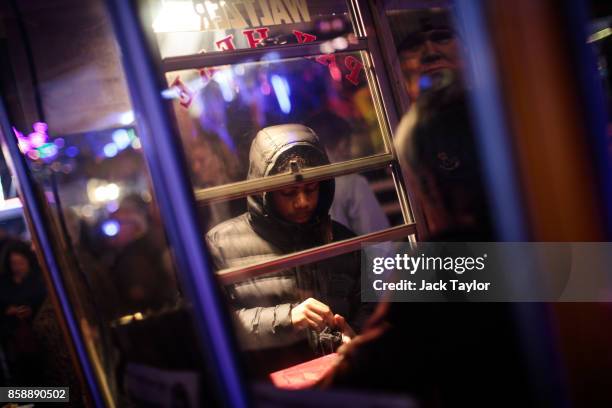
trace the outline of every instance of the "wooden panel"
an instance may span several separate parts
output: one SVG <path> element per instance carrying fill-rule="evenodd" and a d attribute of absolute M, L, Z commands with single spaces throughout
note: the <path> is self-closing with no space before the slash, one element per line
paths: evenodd
<path fill-rule="evenodd" d="M 603 240 L 602 216 L 592 159 L 590 155 L 582 108 L 578 103 L 577 85 L 572 73 L 570 57 L 567 53 L 561 20 L 558 16 L 558 6 L 551 1 L 516 0 L 509 8 L 507 2 L 498 0 L 490 3 L 490 19 L 494 37 L 511 126 L 511 131 L 526 202 L 527 211 L 534 239 L 540 241 L 594 241 Z"/>

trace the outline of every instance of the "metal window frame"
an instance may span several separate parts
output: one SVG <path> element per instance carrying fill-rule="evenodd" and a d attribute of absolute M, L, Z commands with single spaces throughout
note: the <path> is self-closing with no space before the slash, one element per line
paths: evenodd
<path fill-rule="evenodd" d="M 163 99 L 160 92 L 163 88 L 153 50 L 149 46 L 148 38 L 136 13 L 136 4 L 125 0 L 106 0 L 107 9 L 110 15 L 116 39 L 121 49 L 121 55 L 140 135 L 143 140 L 143 150 L 152 177 L 153 187 L 178 267 L 178 273 L 183 289 L 195 316 L 195 325 L 200 341 L 200 349 L 209 365 L 219 403 L 225 406 L 248 407 L 247 392 L 237 358 L 237 344 L 231 329 L 231 319 L 227 312 L 209 257 L 202 239 L 203 234 L 196 220 L 196 205 L 185 162 L 183 149 L 175 135 L 170 104 Z"/>
<path fill-rule="evenodd" d="M 340 241 L 278 257 L 264 262 L 244 267 L 228 268 L 216 272 L 220 281 L 224 284 L 229 284 L 276 272 L 285 269 L 316 262 L 336 256 L 355 251 L 360 249 L 362 244 L 370 242 L 378 242 L 410 237 L 416 233 L 416 224 L 404 224 L 399 226 L 393 227 L 380 231 L 345 240 Z"/>
<path fill-rule="evenodd" d="M 411 202 L 393 144 L 393 131 L 397 126 L 401 110 L 392 96 L 394 87 L 390 86 L 391 82 L 386 73 L 389 65 L 378 49 L 380 43 L 387 44 L 389 37 L 381 39 L 377 38 L 375 25 L 367 1 L 349 0 L 346 6 L 357 38 L 357 44 L 351 44 L 345 49 L 336 51 L 330 54 L 363 51 L 364 71 L 386 151 L 390 153 L 390 159 L 382 165 L 390 164 L 396 191 L 405 224 L 415 223 L 415 218 L 419 219 L 417 224 L 424 226 L 420 210 L 413 211 L 415 199 Z M 174 71 L 253 62 L 265 56 L 270 61 L 282 61 L 287 59 L 323 55 L 320 42 L 313 43 L 270 46 L 165 58 L 161 60 L 161 68 L 164 74 Z M 285 177 L 271 178 L 267 181 L 255 180 L 233 183 L 222 186 L 196 190 L 195 195 L 201 205 L 222 200 L 239 198 L 252 194 L 282 187 L 299 181 L 312 181 L 326 177 L 312 175 L 308 172 L 304 172 L 304 179 L 297 177 Z M 353 173 L 369 169 L 369 162 L 378 155 L 354 159 Z M 338 164 L 338 172 L 331 168 L 324 174 L 328 177 L 351 173 L 351 171 L 340 170 L 342 165 Z"/>
<path fill-rule="evenodd" d="M 366 39 L 357 39 L 357 44 L 349 44 L 346 48 L 329 53 L 322 52 L 320 42 L 298 44 L 276 45 L 228 51 L 162 58 L 162 68 L 165 73 L 173 71 L 227 65 L 233 65 L 258 61 L 265 57 L 267 61 L 279 61 L 294 58 L 318 56 L 327 54 L 331 55 L 341 53 L 367 51 Z"/>
<path fill-rule="evenodd" d="M 343 242 L 332 243 L 315 249 L 291 254 L 276 260 L 233 270 L 217 271 L 223 282 L 235 281 L 235 277 L 246 279 L 304 263 L 310 262 L 353 250 L 362 243 L 373 237 L 385 237 L 389 239 L 408 236 L 411 243 L 416 241 L 416 225 L 424 226 L 422 219 L 416 224 L 406 185 L 393 143 L 393 130 L 397 127 L 401 110 L 394 99 L 389 77 L 386 72 L 389 66 L 379 48 L 381 42 L 388 42 L 388 37 L 379 38 L 376 34 L 376 28 L 367 1 L 347 0 L 348 10 L 355 32 L 358 37 L 357 44 L 350 44 L 345 50 L 337 50 L 331 54 L 339 54 L 354 51 L 362 52 L 366 80 L 381 133 L 381 137 L 387 153 L 379 154 L 304 170 L 296 174 L 285 174 L 227 184 L 204 189 L 195 189 L 194 194 L 199 205 L 205 205 L 217 202 L 241 198 L 254 194 L 270 191 L 297 183 L 309 182 L 390 166 L 395 189 L 404 221 L 403 225 L 350 240 L 350 244 Z M 287 59 L 322 55 L 320 43 L 306 43 L 264 47 L 164 58 L 160 65 L 164 74 L 173 71 L 252 62 L 265 56 L 268 61 L 282 61 Z M 402 235 L 397 235 L 397 228 L 406 232 Z"/>
<path fill-rule="evenodd" d="M 358 173 L 376 169 L 391 165 L 394 159 L 391 154 L 385 153 L 333 164 L 319 166 L 311 168 L 303 169 L 296 173 L 281 174 L 243 181 L 202 189 L 195 190 L 195 196 L 199 203 L 203 205 L 215 202 L 241 198 L 254 194 L 275 190 L 298 183 L 302 183 L 318 181 L 353 173 Z"/>
<path fill-rule="evenodd" d="M 390 53 L 381 51 L 393 43 L 386 19 L 379 19 L 376 12 L 380 8 L 374 0 L 351 0 L 352 7 L 361 19 L 361 28 L 366 36 L 370 57 L 376 74 L 372 78 L 371 83 L 378 98 L 382 103 L 380 115 L 388 115 L 382 122 L 387 124 L 389 133 L 385 135 L 390 151 L 396 159 L 393 165 L 392 172 L 404 218 L 406 223 L 416 223 L 419 234 L 426 234 L 426 225 L 417 201 L 408 188 L 401 169 L 410 169 L 402 155 L 398 155 L 393 144 L 394 130 L 398 126 L 404 107 L 394 97 L 397 84 L 393 82 L 388 73 L 392 68 Z M 399 92 L 406 93 L 405 89 L 401 87 Z M 417 241 L 413 236 L 411 242 Z"/>
<path fill-rule="evenodd" d="M 112 402 L 109 398 L 107 391 L 98 380 L 103 380 L 96 377 L 96 370 L 89 358 L 89 354 L 75 314 L 71 306 L 70 298 L 60 270 L 62 263 L 57 242 L 53 239 L 52 226 L 49 209 L 30 174 L 25 158 L 20 151 L 13 133 L 4 98 L 0 93 L 0 132 L 3 154 L 14 175 L 16 175 L 19 182 L 19 191 L 23 204 L 23 209 L 39 253 L 38 259 L 42 262 L 43 269 L 47 271 L 48 278 L 52 284 L 52 294 L 60 308 L 65 326 L 71 338 L 70 346 L 71 352 L 75 354 L 78 359 L 80 372 L 84 378 L 93 403 L 97 407 L 105 407 L 105 402 L 112 406 Z"/>

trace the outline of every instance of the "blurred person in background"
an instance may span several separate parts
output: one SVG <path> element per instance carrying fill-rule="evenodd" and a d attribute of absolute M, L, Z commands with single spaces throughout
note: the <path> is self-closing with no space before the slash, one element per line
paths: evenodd
<path fill-rule="evenodd" d="M 441 241 L 447 238 L 453 242 L 455 235 L 464 240 L 471 235 L 473 241 L 492 241 L 494 237 L 489 216 L 488 203 L 477 150 L 474 129 L 470 119 L 470 113 L 465 91 L 461 83 L 455 82 L 449 85 L 422 94 L 414 107 L 402 120 L 398 128 L 397 149 L 403 155 L 412 171 L 404 171 L 404 175 L 416 197 L 424 214 L 429 236 L 419 238 Z"/>
<path fill-rule="evenodd" d="M 46 288 L 36 259 L 28 244 L 20 241 L 12 241 L 6 244 L 2 261 L 3 272 L 0 277 L 0 323 L 2 342 L 7 358 L 12 379 L 11 385 L 30 385 L 37 384 L 40 373 L 38 365 L 40 359 L 38 342 L 32 328 L 32 322 L 46 296 Z"/>
<path fill-rule="evenodd" d="M 415 398 L 421 407 L 486 406 L 505 407 L 534 406 L 536 402 L 529 380 L 529 373 L 519 342 L 511 308 L 506 303 L 476 303 L 447 301 L 423 303 L 381 303 L 362 334 L 338 350 L 341 358 L 338 364 L 321 382 L 321 386 L 346 387 L 375 391 L 406 394 Z M 460 84 L 454 83 L 421 95 L 398 128 L 397 153 L 405 156 L 410 166 L 405 171 L 410 186 L 421 199 L 420 205 L 425 207 L 431 229 L 430 241 L 448 242 L 457 241 L 494 241 L 474 137 L 474 129 L 470 119 L 466 94 Z"/>
<path fill-rule="evenodd" d="M 330 211 L 331 218 L 347 227 L 357 235 L 361 235 L 382 230 L 389 227 L 389 222 L 370 186 L 367 179 L 363 175 L 353 173 L 335 178 L 335 190 L 333 202 Z M 323 111 L 310 118 L 305 124 L 313 130 L 319 137 L 331 162 L 336 163 L 352 159 L 351 150 L 351 136 L 352 130 L 350 124 L 344 119 L 329 111 Z"/>
<path fill-rule="evenodd" d="M 110 220 L 116 222 L 117 230 L 115 235 L 106 238 L 109 251 L 113 256 L 109 266 L 111 278 L 115 285 L 123 306 L 122 314 L 131 314 L 174 304 L 177 300 L 178 292 L 176 281 L 164 255 L 165 251 L 151 225 L 148 205 L 137 195 L 129 195 L 122 200 L 118 209 L 112 215 Z"/>

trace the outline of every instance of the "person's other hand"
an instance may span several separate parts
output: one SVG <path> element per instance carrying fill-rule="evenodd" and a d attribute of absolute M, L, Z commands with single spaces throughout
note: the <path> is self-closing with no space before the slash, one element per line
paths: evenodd
<path fill-rule="evenodd" d="M 334 317 L 329 307 L 323 303 L 313 298 L 309 298 L 296 306 L 291 311 L 291 318 L 294 328 L 301 330 L 309 328 L 319 331 L 323 330 L 328 325 L 334 326 Z"/>
<path fill-rule="evenodd" d="M 334 325 L 342 334 L 342 343 L 345 344 L 349 343 L 356 334 L 355 332 L 346 321 L 346 319 L 342 316 L 337 313 L 334 317 Z"/>

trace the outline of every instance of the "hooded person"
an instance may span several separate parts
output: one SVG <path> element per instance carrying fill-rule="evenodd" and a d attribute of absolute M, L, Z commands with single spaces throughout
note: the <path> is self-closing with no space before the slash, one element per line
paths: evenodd
<path fill-rule="evenodd" d="M 245 350 L 271 351 L 282 369 L 292 360 L 281 358 L 280 349 L 293 349 L 294 363 L 316 356 L 314 334 L 328 327 L 336 327 L 348 335 L 352 334 L 352 328 L 359 329 L 367 317 L 369 306 L 360 302 L 360 266 L 358 254 L 350 253 L 321 261 L 246 280 L 225 287 L 239 327 L 240 340 Z M 353 232 L 330 218 L 329 213 L 334 194 L 334 179 L 294 185 L 278 190 L 248 197 L 248 212 L 215 226 L 207 235 L 207 242 L 217 269 L 233 268 L 266 261 L 282 255 L 353 237 Z M 296 124 L 284 124 L 265 128 L 258 132 L 251 145 L 248 179 L 256 179 L 293 170 L 328 164 L 329 160 L 315 133 L 310 128 Z"/>

